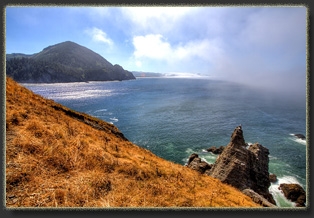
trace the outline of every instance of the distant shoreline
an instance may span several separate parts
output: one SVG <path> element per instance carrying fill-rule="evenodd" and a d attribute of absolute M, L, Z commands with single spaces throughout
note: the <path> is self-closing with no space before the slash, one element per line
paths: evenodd
<path fill-rule="evenodd" d="M 79 82 L 55 82 L 47 83 L 43 83 L 37 82 L 39 83 L 33 82 L 17 82 L 22 85 L 25 84 L 32 85 L 36 85 L 40 84 L 41 85 L 46 85 L 44 84 L 48 85 L 57 84 L 74 83 L 78 83 L 76 84 L 85 83 L 96 83 L 111 82 L 120 82 L 133 80 L 133 81 L 137 79 L 132 79 L 128 80 L 115 80 L 109 81 L 111 80 L 107 81 L 91 81 L 81 82 L 83 81 Z"/>

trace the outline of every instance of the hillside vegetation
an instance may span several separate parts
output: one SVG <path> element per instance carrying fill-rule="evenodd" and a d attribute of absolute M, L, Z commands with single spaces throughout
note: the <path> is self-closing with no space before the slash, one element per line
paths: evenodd
<path fill-rule="evenodd" d="M 160 158 L 148 151 L 135 145 L 126 139 L 122 133 L 113 125 L 85 114 L 79 113 L 38 95 L 21 86 L 8 77 L 6 83 L 6 207 L 13 207 L 258 207 L 251 199 L 232 187 L 222 183 L 218 180 L 188 168 Z"/>
<path fill-rule="evenodd" d="M 69 41 L 50 46 L 44 49 L 40 52 L 32 55 L 27 55 L 18 53 L 6 55 L 6 71 L 8 76 L 12 77 L 15 81 L 22 82 L 50 83 L 55 82 L 72 82 L 95 81 L 102 81 L 125 80 L 135 79 L 132 73 L 123 69 L 120 65 L 113 65 L 100 55 L 87 48 L 72 42 Z"/>

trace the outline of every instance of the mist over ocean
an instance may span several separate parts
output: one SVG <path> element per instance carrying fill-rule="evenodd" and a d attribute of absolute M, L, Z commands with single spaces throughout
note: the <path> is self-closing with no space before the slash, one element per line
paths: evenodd
<path fill-rule="evenodd" d="M 231 135 L 235 127 L 242 125 L 245 140 L 248 144 L 257 142 L 268 148 L 270 153 L 269 172 L 277 175 L 279 180 L 276 184 L 271 185 L 270 190 L 276 199 L 278 207 L 293 206 L 293 204 L 285 199 L 278 189 L 279 183 L 299 183 L 305 190 L 306 186 L 306 141 L 297 138 L 293 135 L 298 133 L 306 135 L 306 104 L 305 99 L 290 98 L 277 96 L 260 90 L 258 91 L 245 86 L 233 83 L 200 78 L 195 79 L 189 78 L 138 78 L 137 80 L 118 82 L 61 83 L 47 84 L 21 84 L 34 92 L 64 105 L 74 110 L 86 113 L 116 125 L 129 140 L 138 146 L 148 149 L 158 156 L 182 165 L 186 164 L 188 157 L 193 153 L 198 153 L 202 159 L 212 164 L 218 156 L 204 151 L 211 146 L 225 146 L 229 143 Z"/>

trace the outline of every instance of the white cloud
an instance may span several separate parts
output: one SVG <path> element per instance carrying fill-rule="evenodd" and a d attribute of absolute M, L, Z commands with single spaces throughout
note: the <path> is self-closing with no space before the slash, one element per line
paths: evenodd
<path fill-rule="evenodd" d="M 135 63 L 137 67 L 141 67 L 142 66 L 142 62 L 140 61 L 136 61 Z"/>
<path fill-rule="evenodd" d="M 177 19 L 183 16 L 190 11 L 191 11 L 192 8 L 186 7 L 123 7 L 125 8 L 121 8 L 122 12 L 126 15 L 130 17 L 130 19 L 134 22 L 142 25 L 146 25 L 149 20 L 153 19 L 163 19 L 168 20 L 169 18 L 173 19 Z"/>
<path fill-rule="evenodd" d="M 141 31 L 146 30 L 152 33 L 160 32 L 164 32 L 171 31 L 173 27 L 177 24 L 180 19 L 185 17 L 188 14 L 197 9 L 192 7 L 125 7 L 121 9 L 122 14 L 132 23 L 134 31 Z"/>
<path fill-rule="evenodd" d="M 148 57 L 148 58 L 160 60 L 168 58 L 167 56 L 172 53 L 171 47 L 170 44 L 164 41 L 162 35 L 158 35 L 148 34 L 150 35 L 142 36 L 137 36 L 133 38 L 133 44 L 135 48 L 134 55 L 137 58 Z"/>
<path fill-rule="evenodd" d="M 93 41 L 100 42 L 102 42 L 109 45 L 110 46 L 112 46 L 114 44 L 112 40 L 108 37 L 106 33 L 100 29 L 99 29 L 95 27 L 91 29 L 87 29 L 85 32 L 91 36 Z"/>
<path fill-rule="evenodd" d="M 151 34 L 143 36 L 137 36 L 133 38 L 133 43 L 135 50 L 133 54 L 136 59 L 147 58 L 155 60 L 163 60 L 169 62 L 175 63 L 179 61 L 188 60 L 192 58 L 199 58 L 206 61 L 214 61 L 221 57 L 224 53 L 221 47 L 221 43 L 218 39 L 212 40 L 205 39 L 201 40 L 191 41 L 184 44 L 180 44 L 175 46 L 171 45 L 162 35 L 158 34 L 157 35 Z"/>

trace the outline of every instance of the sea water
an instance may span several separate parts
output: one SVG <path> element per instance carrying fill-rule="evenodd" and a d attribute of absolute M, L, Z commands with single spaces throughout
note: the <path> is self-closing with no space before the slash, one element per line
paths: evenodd
<path fill-rule="evenodd" d="M 195 79 L 189 78 L 139 78 L 136 80 L 117 82 L 61 83 L 47 84 L 21 84 L 34 92 L 64 105 L 74 110 L 86 113 L 116 125 L 129 140 L 135 144 L 146 149 L 167 160 L 180 164 L 185 165 L 191 153 L 198 153 L 201 158 L 209 163 L 214 163 L 218 156 L 205 151 L 212 146 L 226 146 L 230 141 L 231 134 L 235 128 L 241 124 L 244 134 L 245 141 L 250 144 L 257 142 L 268 148 L 270 153 L 269 158 L 269 172 L 277 175 L 278 179 L 269 189 L 275 198 L 278 206 L 285 207 L 291 207 L 295 205 L 284 198 L 283 194 L 278 189 L 280 183 L 298 183 L 306 190 L 306 141 L 297 138 L 293 135 L 298 133 L 306 135 L 306 105 L 305 98 L 285 97 L 274 95 L 266 91 L 252 89 L 246 86 L 228 82 L 199 78 Z"/>

